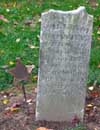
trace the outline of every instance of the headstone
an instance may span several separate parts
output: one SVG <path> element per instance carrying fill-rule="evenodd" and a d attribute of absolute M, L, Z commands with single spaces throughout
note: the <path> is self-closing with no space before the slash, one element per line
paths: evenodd
<path fill-rule="evenodd" d="M 37 94 L 36 109 L 36 120 L 57 121 L 67 121 L 71 120 L 76 114 L 81 120 L 83 120 L 86 91 L 86 84 L 88 67 L 89 59 L 91 44 L 91 35 L 92 31 L 93 17 L 86 12 L 85 7 L 80 7 L 76 10 L 70 11 L 65 11 L 49 10 L 49 11 L 42 14 L 40 41 L 40 59 L 39 63 L 38 84 Z"/>

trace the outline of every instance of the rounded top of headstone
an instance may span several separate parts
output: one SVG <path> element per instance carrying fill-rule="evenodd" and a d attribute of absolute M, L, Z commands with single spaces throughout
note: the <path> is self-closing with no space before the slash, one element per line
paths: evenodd
<path fill-rule="evenodd" d="M 49 11 L 42 13 L 42 15 L 46 15 L 50 13 L 57 13 L 66 15 L 69 14 L 73 14 L 71 15 L 78 14 L 84 12 L 86 14 L 90 17 L 92 18 L 93 16 L 88 14 L 85 7 L 84 6 L 80 6 L 80 7 L 74 10 L 68 11 L 64 11 L 51 9 Z"/>

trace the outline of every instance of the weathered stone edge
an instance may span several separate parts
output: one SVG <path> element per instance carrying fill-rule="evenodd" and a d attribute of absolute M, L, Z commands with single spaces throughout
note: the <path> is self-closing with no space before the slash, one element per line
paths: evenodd
<path fill-rule="evenodd" d="M 44 12 L 41 14 L 42 16 L 47 15 L 50 13 L 54 13 L 67 14 L 65 15 L 70 14 L 77 14 L 81 12 L 85 12 L 92 20 L 93 18 L 93 16 L 87 13 L 86 8 L 84 6 L 80 6 L 80 7 L 74 10 L 68 11 L 64 11 L 51 9 L 49 11 L 45 12 Z"/>

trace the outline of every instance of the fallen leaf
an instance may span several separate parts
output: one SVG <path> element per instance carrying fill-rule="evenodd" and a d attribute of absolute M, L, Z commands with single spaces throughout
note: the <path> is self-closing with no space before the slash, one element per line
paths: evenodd
<path fill-rule="evenodd" d="M 9 116 L 11 116 L 11 111 L 7 110 L 5 112 L 4 110 L 4 115 Z"/>
<path fill-rule="evenodd" d="M 40 39 L 40 35 L 37 35 L 37 38 Z"/>
<path fill-rule="evenodd" d="M 32 99 L 28 99 L 26 102 L 30 105 L 34 104 L 32 103 Z"/>
<path fill-rule="evenodd" d="M 100 64 L 96 67 L 99 68 L 100 68 Z"/>
<path fill-rule="evenodd" d="M 87 104 L 87 107 L 91 108 L 92 106 L 93 108 L 93 104 Z"/>
<path fill-rule="evenodd" d="M 35 65 L 26 65 L 27 70 L 29 74 L 30 74 L 35 67 Z"/>
<path fill-rule="evenodd" d="M 20 107 L 22 105 L 19 103 L 15 103 L 10 107 L 13 108 Z"/>
<path fill-rule="evenodd" d="M 10 12 L 10 9 L 6 9 L 6 12 Z"/>
<path fill-rule="evenodd" d="M 94 87 L 95 86 L 90 86 L 88 89 L 91 91 L 93 91 Z"/>
<path fill-rule="evenodd" d="M 1 20 L 3 20 L 3 21 L 8 23 L 9 21 L 5 18 Z"/>
<path fill-rule="evenodd" d="M 15 63 L 13 61 L 9 61 L 9 64 L 12 65 Z"/>
<path fill-rule="evenodd" d="M 31 9 L 27 8 L 28 11 Z"/>
<path fill-rule="evenodd" d="M 17 38 L 16 41 L 16 43 L 20 42 L 20 38 Z"/>
<path fill-rule="evenodd" d="M 16 4 L 18 3 L 14 2 L 13 5 L 13 7 L 16 7 Z"/>
<path fill-rule="evenodd" d="M 14 108 L 12 107 L 10 108 L 11 112 L 17 112 L 21 109 L 16 107 Z"/>
<path fill-rule="evenodd" d="M 7 98 L 7 95 L 2 96 L 5 98 Z"/>
<path fill-rule="evenodd" d="M 27 45 L 30 47 L 28 48 L 35 49 L 40 48 L 38 46 L 30 45 L 31 44 Z"/>
<path fill-rule="evenodd" d="M 95 91 L 93 93 L 92 91 L 90 95 L 94 97 L 98 97 L 99 96 L 99 92 Z"/>
<path fill-rule="evenodd" d="M 91 109 L 86 107 L 85 110 L 86 113 L 90 113 L 90 111 Z"/>
<path fill-rule="evenodd" d="M 41 19 L 39 19 L 38 22 L 41 22 Z"/>
<path fill-rule="evenodd" d="M 35 130 L 50 130 L 44 127 L 40 127 Z"/>
<path fill-rule="evenodd" d="M 0 19 L 3 19 L 5 17 L 2 15 L 0 15 Z"/>
<path fill-rule="evenodd" d="M 9 93 L 5 91 L 1 91 L 0 94 L 2 94 L 3 97 L 6 98 L 9 96 Z"/>
<path fill-rule="evenodd" d="M 97 112 L 97 106 L 94 106 L 93 108 L 93 112 Z"/>
<path fill-rule="evenodd" d="M 2 100 L 3 104 L 5 104 L 5 105 L 9 103 L 9 100 L 5 98 L 5 99 Z"/>
<path fill-rule="evenodd" d="M 36 87 L 34 91 L 35 91 L 36 94 L 37 92 L 37 88 Z"/>
<path fill-rule="evenodd" d="M 28 99 L 27 102 L 27 103 L 31 103 L 32 101 L 32 99 Z"/>
<path fill-rule="evenodd" d="M 4 65 L 3 64 L 2 69 L 7 69 L 8 67 L 8 65 Z"/>
<path fill-rule="evenodd" d="M 25 25 L 29 25 L 32 24 L 32 20 L 26 20 L 24 23 Z"/>
<path fill-rule="evenodd" d="M 0 50 L 0 54 L 4 54 L 5 53 L 4 50 Z"/>
<path fill-rule="evenodd" d="M 100 30 L 96 33 L 99 34 L 100 34 Z"/>
<path fill-rule="evenodd" d="M 34 80 L 37 80 L 38 78 L 37 74 L 36 76 L 33 77 Z"/>
<path fill-rule="evenodd" d="M 97 37 L 97 40 L 100 40 L 100 37 Z"/>
<path fill-rule="evenodd" d="M 15 20 L 13 24 L 15 25 L 18 25 L 18 22 L 16 21 Z"/>
<path fill-rule="evenodd" d="M 4 21 L 5 22 L 9 22 L 8 19 L 7 19 L 2 15 L 0 15 L 0 20 Z"/>
<path fill-rule="evenodd" d="M 6 111 L 10 110 L 10 107 L 6 107 L 8 108 L 5 108 L 5 112 Z"/>

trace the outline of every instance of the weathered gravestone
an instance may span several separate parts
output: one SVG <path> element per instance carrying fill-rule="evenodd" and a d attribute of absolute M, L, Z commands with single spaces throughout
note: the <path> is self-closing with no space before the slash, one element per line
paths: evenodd
<path fill-rule="evenodd" d="M 36 120 L 58 121 L 67 121 L 71 119 L 75 115 L 76 115 L 82 120 L 83 118 L 86 93 L 86 83 L 88 67 L 89 57 L 91 45 L 91 37 L 92 29 L 93 17 L 86 12 L 85 7 L 80 7 L 76 10 L 70 11 L 61 11 L 51 10 L 42 14 L 41 32 L 40 39 L 40 61 L 39 65 L 38 84 L 37 100 L 36 105 Z"/>

